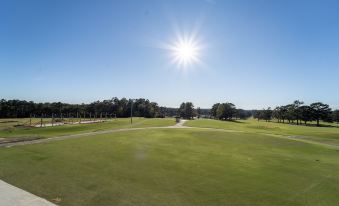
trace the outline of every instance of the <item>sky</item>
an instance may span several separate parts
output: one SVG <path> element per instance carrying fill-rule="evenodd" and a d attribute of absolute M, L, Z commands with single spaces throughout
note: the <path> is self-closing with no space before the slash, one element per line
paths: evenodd
<path fill-rule="evenodd" d="M 333 108 L 339 108 L 339 5 L 339 1 L 303 0 L 236 0 L 232 1 L 222 0 L 167 0 L 140 1 L 130 0 L 90 0 L 29 0 L 0 0 L 0 98 L 9 99 L 22 99 L 40 102 L 59 101 L 70 103 L 84 103 L 116 97 L 137 98 L 142 97 L 157 102 L 163 106 L 178 107 L 182 101 L 192 101 L 196 107 L 209 108 L 216 102 L 233 102 L 238 108 L 257 109 L 287 104 L 298 99 L 308 104 L 319 100 L 328 104 Z M 173 52 L 165 45 L 175 45 L 180 38 L 192 40 L 199 49 L 196 56 L 200 61 L 192 61 L 184 67 L 173 61 Z"/>

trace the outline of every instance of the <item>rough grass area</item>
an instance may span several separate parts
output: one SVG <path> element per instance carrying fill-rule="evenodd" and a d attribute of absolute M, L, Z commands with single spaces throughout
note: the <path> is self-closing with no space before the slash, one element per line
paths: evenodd
<path fill-rule="evenodd" d="M 263 121 L 257 122 L 259 121 L 253 119 L 247 120 L 229 121 L 225 121 L 206 119 L 200 119 L 186 122 L 184 126 L 200 127 L 211 128 L 215 128 L 240 131 L 250 133 L 255 133 L 259 134 L 263 133 L 284 135 L 289 136 L 301 136 L 302 138 L 314 141 L 338 145 L 339 147 L 339 128 L 333 127 L 317 127 L 313 126 L 293 125 L 274 122 L 267 122 Z"/>
<path fill-rule="evenodd" d="M 209 131 L 201 129 L 150 129 L 136 131 L 122 132 L 34 145 L 21 146 L 10 148 L 0 148 L 0 178 L 16 186 L 64 206 L 95 205 L 123 205 L 155 206 L 170 205 L 195 206 L 204 205 L 213 206 L 230 205 L 234 206 L 253 205 L 334 205 L 339 205 L 339 151 L 324 147 L 291 140 L 257 134 L 217 131 Z"/>
<path fill-rule="evenodd" d="M 12 119 L 10 123 L 3 123 L 4 125 L 0 129 L 0 138 L 32 138 L 37 137 L 42 138 L 56 136 L 74 134 L 104 130 L 114 129 L 119 128 L 142 127 L 171 126 L 175 124 L 174 118 L 133 118 L 133 125 L 130 124 L 130 118 L 117 118 L 119 119 L 108 120 L 110 121 L 99 123 L 70 125 L 66 125 L 50 127 L 41 128 L 23 127 L 15 127 L 16 124 L 15 121 L 26 121 L 22 119 Z M 8 124 L 5 128 L 4 124 Z"/>

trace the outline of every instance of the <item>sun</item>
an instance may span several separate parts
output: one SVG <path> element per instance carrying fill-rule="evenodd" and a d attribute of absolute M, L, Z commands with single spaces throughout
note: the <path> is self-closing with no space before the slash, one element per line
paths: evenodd
<path fill-rule="evenodd" d="M 186 71 L 190 68 L 194 68 L 199 64 L 201 63 L 201 52 L 203 47 L 201 43 L 196 39 L 196 35 L 185 35 L 177 33 L 176 38 L 170 43 L 164 43 L 162 47 L 163 48 L 169 51 L 171 63 L 177 66 L 178 68 Z"/>
<path fill-rule="evenodd" d="M 182 68 L 186 68 L 195 64 L 199 62 L 200 52 L 200 48 L 198 42 L 196 41 L 192 38 L 179 38 L 176 42 L 172 44 L 171 48 L 172 56 L 172 61 L 177 65 Z"/>
<path fill-rule="evenodd" d="M 176 60 L 182 63 L 183 64 L 189 64 L 194 62 L 198 57 L 198 48 L 193 44 L 189 42 L 180 42 L 179 44 L 178 42 L 174 49 L 173 54 Z"/>

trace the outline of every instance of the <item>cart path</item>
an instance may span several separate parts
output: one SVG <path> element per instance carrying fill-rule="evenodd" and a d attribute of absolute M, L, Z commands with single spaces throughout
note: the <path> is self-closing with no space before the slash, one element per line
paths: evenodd
<path fill-rule="evenodd" d="M 0 205 L 3 206 L 56 206 L 56 205 L 46 200 L 28 192 L 9 184 L 1 180 L 0 181 Z"/>

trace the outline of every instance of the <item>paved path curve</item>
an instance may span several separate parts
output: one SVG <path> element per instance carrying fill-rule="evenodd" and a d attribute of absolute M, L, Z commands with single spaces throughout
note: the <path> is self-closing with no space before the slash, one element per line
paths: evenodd
<path fill-rule="evenodd" d="M 44 199 L 25 191 L 21 189 L 11 185 L 5 182 L 0 180 L 0 205 L 3 206 L 56 206 L 56 205 Z"/>

